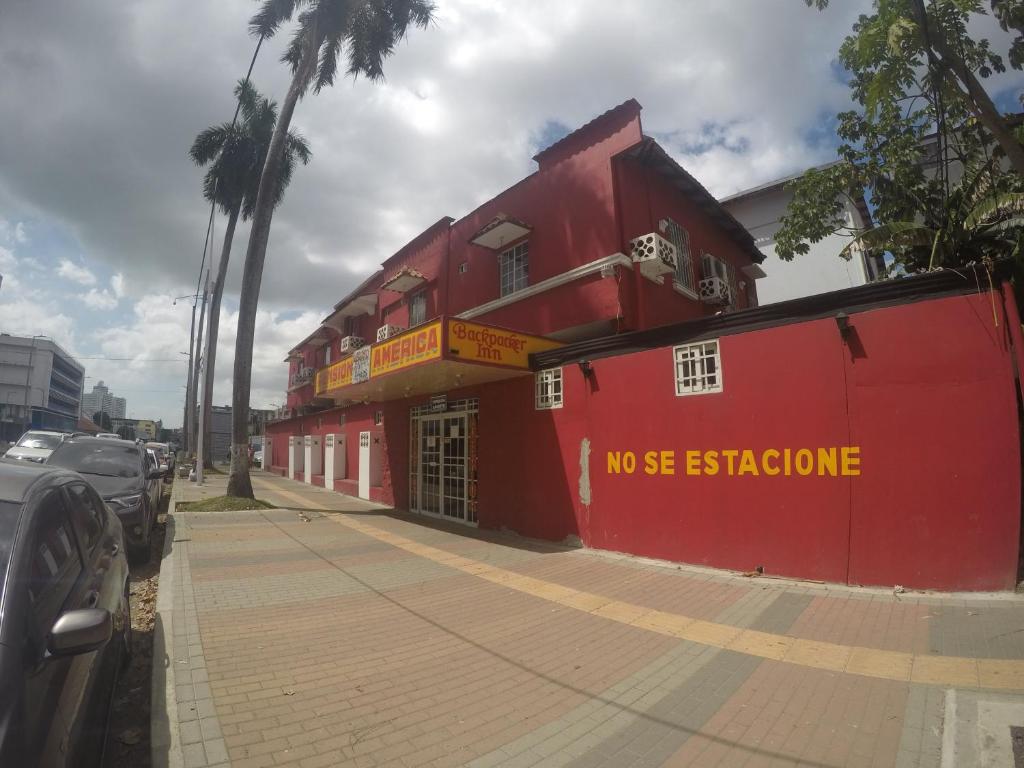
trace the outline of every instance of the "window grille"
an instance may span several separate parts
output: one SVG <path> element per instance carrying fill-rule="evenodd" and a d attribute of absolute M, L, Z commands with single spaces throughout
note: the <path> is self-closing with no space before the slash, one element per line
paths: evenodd
<path fill-rule="evenodd" d="M 723 392 L 723 379 L 721 365 L 719 342 L 715 340 L 678 346 L 674 347 L 675 380 L 677 396 Z"/>
<path fill-rule="evenodd" d="M 426 293 L 421 291 L 411 297 L 409 315 L 409 326 L 411 327 L 425 322 L 426 318 Z"/>
<path fill-rule="evenodd" d="M 525 241 L 499 254 L 500 294 L 503 297 L 524 289 L 528 286 L 528 242 Z"/>
<path fill-rule="evenodd" d="M 674 278 L 675 282 L 692 293 L 696 294 L 694 271 L 692 261 L 688 231 L 675 221 L 668 219 L 667 236 L 671 243 L 675 246 L 677 254 L 677 266 Z"/>
<path fill-rule="evenodd" d="M 382 425 L 383 421 L 383 411 L 377 410 L 374 414 L 374 425 L 378 426 Z"/>
<path fill-rule="evenodd" d="M 539 410 L 559 408 L 563 407 L 563 389 L 562 368 L 556 368 L 538 372 L 535 377 L 535 408 Z"/>

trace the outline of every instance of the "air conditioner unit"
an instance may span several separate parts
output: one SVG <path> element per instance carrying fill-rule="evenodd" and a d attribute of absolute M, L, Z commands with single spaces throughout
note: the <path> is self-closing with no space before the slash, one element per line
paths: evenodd
<path fill-rule="evenodd" d="M 631 257 L 634 263 L 640 264 L 640 272 L 650 279 L 657 279 L 662 275 L 676 273 L 678 256 L 675 246 L 669 241 L 657 233 L 649 233 L 631 240 Z"/>
<path fill-rule="evenodd" d="M 731 291 L 728 281 L 716 276 L 700 280 L 699 285 L 700 298 L 703 302 L 711 304 L 727 304 L 731 303 Z"/>
<path fill-rule="evenodd" d="M 376 335 L 376 341 L 380 342 L 397 335 L 403 332 L 405 329 L 397 326 L 385 324 L 378 329 Z"/>
<path fill-rule="evenodd" d="M 356 336 L 346 336 L 339 341 L 339 349 L 342 354 L 352 352 L 361 347 L 364 346 L 365 342 L 363 338 Z"/>

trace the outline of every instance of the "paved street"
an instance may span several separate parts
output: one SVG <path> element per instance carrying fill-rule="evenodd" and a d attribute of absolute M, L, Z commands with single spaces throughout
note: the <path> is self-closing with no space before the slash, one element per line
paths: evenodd
<path fill-rule="evenodd" d="M 186 766 L 564 766 L 913 766 L 1015 764 L 1010 728 L 1024 723 L 1024 603 L 1019 596 L 939 597 L 738 576 L 559 547 L 375 509 L 369 504 L 259 472 L 256 495 L 283 509 L 238 513 L 174 513 L 159 597 L 173 704 L 169 732 L 153 736 Z M 203 490 L 179 479 L 173 492 L 176 501 L 223 493 L 225 477 L 213 475 Z"/>

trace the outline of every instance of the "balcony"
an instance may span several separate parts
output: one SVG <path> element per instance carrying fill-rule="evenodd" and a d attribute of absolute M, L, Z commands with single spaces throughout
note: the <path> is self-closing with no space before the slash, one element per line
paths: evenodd
<path fill-rule="evenodd" d="M 289 379 L 288 390 L 290 392 L 312 383 L 314 379 L 316 371 L 313 367 L 303 367 L 291 375 Z"/>

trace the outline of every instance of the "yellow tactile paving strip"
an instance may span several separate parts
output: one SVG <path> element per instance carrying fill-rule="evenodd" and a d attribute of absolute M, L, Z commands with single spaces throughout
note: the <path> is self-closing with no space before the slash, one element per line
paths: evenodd
<path fill-rule="evenodd" d="M 564 606 L 675 638 L 767 659 L 836 672 L 890 680 L 953 687 L 1016 691 L 1024 691 L 1024 660 L 984 659 L 916 654 L 831 643 L 745 629 L 649 608 L 556 584 L 496 567 L 414 541 L 343 515 L 329 518 L 358 532 L 416 555 L 505 587 Z M 329 508 L 266 481 L 254 478 L 255 483 L 304 507 Z"/>

